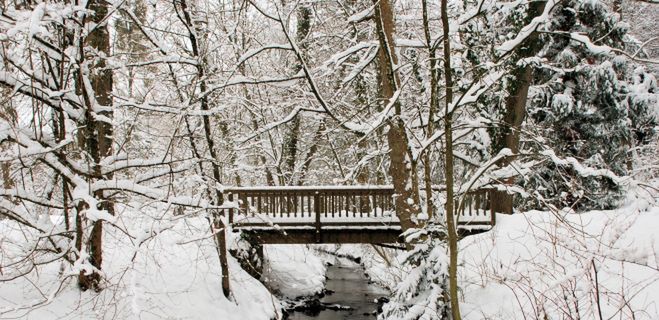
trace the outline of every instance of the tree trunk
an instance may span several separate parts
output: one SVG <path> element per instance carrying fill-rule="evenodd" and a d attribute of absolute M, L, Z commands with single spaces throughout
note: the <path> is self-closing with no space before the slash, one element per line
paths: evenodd
<path fill-rule="evenodd" d="M 453 154 L 452 123 L 452 113 L 451 106 L 453 98 L 453 85 L 451 63 L 450 34 L 448 16 L 448 0 L 441 0 L 441 16 L 443 35 L 444 71 L 446 86 L 445 111 L 444 123 L 446 147 L 445 148 L 445 157 L 446 199 L 445 212 L 447 225 L 449 252 L 449 290 L 452 318 L 454 320 L 460 320 L 461 317 L 458 294 L 457 274 L 458 258 L 458 248 L 457 244 L 458 238 L 454 217 L 454 184 L 453 177 L 454 173 Z"/>
<path fill-rule="evenodd" d="M 284 167 L 283 171 L 284 177 L 284 184 L 289 185 L 295 185 L 295 167 L 297 160 L 298 147 L 300 131 L 300 113 L 292 121 L 291 128 L 287 135 L 282 154 Z M 297 24 L 296 41 L 303 53 L 306 52 L 307 46 L 304 42 L 305 39 L 309 33 L 311 21 L 311 9 L 305 5 L 301 5 L 298 9 L 297 14 Z M 299 72 L 302 68 L 301 62 L 294 67 L 294 73 Z"/>
<path fill-rule="evenodd" d="M 623 15 L 623 1 L 621 0 L 613 0 L 613 11 L 619 15 L 619 20 L 622 21 Z"/>
<path fill-rule="evenodd" d="M 308 152 L 306 156 L 299 174 L 299 178 L 296 185 L 302 186 L 305 182 L 307 173 L 313 159 L 318 150 L 318 146 L 321 139 L 325 130 L 325 122 L 322 120 L 317 129 L 313 139 L 313 143 Z"/>
<path fill-rule="evenodd" d="M 533 66 L 526 65 L 514 69 L 512 73 L 511 85 L 507 90 L 509 94 L 505 100 L 505 114 L 501 126 L 502 132 L 500 137 L 499 149 L 494 153 L 498 153 L 502 148 L 509 148 L 513 154 L 519 153 L 521 127 L 525 116 L 528 93 L 533 77 Z M 513 195 L 505 191 L 494 191 L 491 203 L 492 208 L 494 212 L 512 214 L 513 212 Z M 526 41 L 517 54 L 515 61 L 534 56 L 538 53 L 542 46 L 539 40 L 539 35 L 534 32 Z M 527 14 L 526 22 L 529 22 L 543 12 L 546 2 L 539 1 L 537 2 L 530 2 Z M 508 158 L 501 161 L 500 166 L 507 166 L 512 159 Z M 514 185 L 515 179 L 511 178 L 504 181 L 505 185 Z"/>
<path fill-rule="evenodd" d="M 184 18 L 189 30 L 191 30 L 189 34 L 193 55 L 196 58 L 200 60 L 197 66 L 197 76 L 199 80 L 199 88 L 200 92 L 206 92 L 207 88 L 205 77 L 205 67 L 208 63 L 200 51 L 201 47 L 200 39 L 196 36 L 203 33 L 194 24 L 189 9 L 185 0 L 181 0 L 180 3 Z M 217 241 L 220 264 L 222 275 L 222 290 L 225 297 L 229 298 L 231 294 L 228 265 L 228 252 L 226 246 L 226 225 L 220 217 L 217 221 Z M 202 117 L 205 138 L 208 148 L 209 154 L 212 160 L 211 164 L 214 185 L 222 183 L 220 167 L 217 162 L 218 158 L 212 134 L 211 121 L 209 114 L 205 113 Z M 223 202 L 223 193 L 217 188 L 213 186 L 209 193 L 212 199 L 211 203 L 221 205 Z M 201 110 L 206 111 L 210 110 L 208 96 L 203 96 L 200 100 L 200 104 Z"/>
<path fill-rule="evenodd" d="M 113 130 L 112 124 L 102 120 L 97 120 L 92 114 L 92 110 L 103 110 L 96 112 L 105 119 L 112 119 L 112 113 L 111 108 L 113 103 L 112 94 L 113 83 L 112 70 L 105 69 L 106 64 L 104 59 L 96 59 L 97 63 L 90 67 L 89 79 L 93 92 L 87 92 L 83 80 L 84 74 L 79 72 L 79 85 L 83 91 L 87 108 L 85 116 L 86 125 L 83 130 L 84 148 L 92 159 L 94 163 L 94 172 L 97 177 L 102 177 L 100 163 L 103 158 L 112 155 Z M 89 3 L 89 8 L 93 13 L 88 17 L 93 23 L 102 25 L 96 27 L 88 36 L 84 44 L 110 57 L 110 39 L 107 24 L 102 24 L 108 13 L 108 3 L 98 0 L 94 0 Z M 92 229 L 88 243 L 90 264 L 100 271 L 102 267 L 103 257 L 102 241 L 103 227 L 103 220 L 99 220 L 92 223 Z M 91 289 L 99 291 L 100 274 L 94 271 L 89 274 L 81 272 L 79 276 L 79 287 L 84 290 Z M 98 209 L 105 210 L 110 214 L 114 214 L 114 205 L 106 196 L 102 190 L 93 195 L 98 201 Z M 85 221 L 80 218 L 81 210 L 87 209 L 89 204 L 82 204 L 78 207 L 77 235 L 82 236 Z M 77 249 L 82 249 L 82 242 Z M 81 51 L 86 52 L 81 47 Z"/>
<path fill-rule="evenodd" d="M 413 187 L 414 175 L 412 160 L 410 156 L 410 148 L 407 134 L 404 123 L 401 118 L 402 108 L 400 102 L 394 102 L 395 117 L 390 120 L 387 138 L 390 150 L 390 163 L 389 172 L 393 182 L 395 193 L 394 205 L 403 231 L 417 226 L 416 217 L 419 212 L 417 188 Z M 374 0 L 375 8 L 375 17 L 378 37 L 380 45 L 379 62 L 379 70 L 381 82 L 381 91 L 383 103 L 388 105 L 399 85 L 398 79 L 393 68 L 397 63 L 397 57 L 395 51 L 394 36 L 395 28 L 392 8 L 388 0 Z"/>
<path fill-rule="evenodd" d="M 437 112 L 439 100 L 438 97 L 438 84 L 437 63 L 436 48 L 432 42 L 428 17 L 427 0 L 422 0 L 423 22 L 423 27 L 427 45 L 429 52 L 429 60 L 431 96 L 430 97 L 428 117 L 428 122 L 426 132 L 426 137 L 431 137 L 434 133 L 434 119 Z M 423 158 L 424 160 L 424 176 L 426 199 L 426 204 L 428 220 L 432 219 L 434 212 L 434 208 L 432 200 L 432 184 L 430 150 L 428 147 L 424 152 Z"/>
<path fill-rule="evenodd" d="M 0 109 L 0 118 L 2 118 L 8 123 L 14 125 L 17 123 L 17 115 L 14 109 L 13 110 L 13 106 L 10 94 L 11 94 L 11 90 L 4 88 L 0 88 L 0 101 L 3 105 Z M 3 189 L 10 189 L 14 188 L 14 181 L 11 175 L 11 166 L 9 160 L 0 164 L 1 173 L 3 181 Z"/>

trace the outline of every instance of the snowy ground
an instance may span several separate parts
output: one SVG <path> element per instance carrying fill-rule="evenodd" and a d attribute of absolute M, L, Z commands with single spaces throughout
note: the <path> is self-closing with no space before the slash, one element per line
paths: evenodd
<path fill-rule="evenodd" d="M 659 237 L 656 233 L 659 226 L 659 204 L 649 194 L 649 190 L 640 190 L 631 194 L 626 204 L 618 210 L 602 211 L 592 211 L 580 214 L 557 213 L 536 211 L 509 216 L 497 216 L 497 226 L 491 232 L 468 238 L 460 242 L 462 266 L 460 276 L 460 283 L 464 294 L 463 313 L 464 319 L 543 319 L 545 314 L 551 319 L 659 319 Z"/>
<path fill-rule="evenodd" d="M 511 216 L 498 216 L 496 226 L 492 231 L 460 241 L 460 279 L 463 319 L 542 319 L 546 313 L 549 319 L 598 319 L 601 311 L 603 319 L 659 319 L 659 236 L 655 235 L 659 224 L 659 203 L 647 191 L 636 190 L 621 209 L 573 214 L 535 211 Z M 124 208 L 117 225 L 136 238 L 131 240 L 115 228 L 106 228 L 104 273 L 107 280 L 106 289 L 99 294 L 78 291 L 74 278 L 65 276 L 70 270 L 57 263 L 48 264 L 31 273 L 29 277 L 3 283 L 0 287 L 0 318 L 49 319 L 204 319 L 210 316 L 219 319 L 271 319 L 280 316 L 281 302 L 259 282 L 240 270 L 235 259 L 230 259 L 233 301 L 226 300 L 221 293 L 219 263 L 216 250 L 208 229 L 208 222 L 202 217 L 163 219 L 147 216 L 152 210 L 131 211 Z M 310 247 L 297 245 L 265 247 L 264 278 L 270 288 L 287 297 L 311 295 L 323 289 L 326 258 Z M 337 254 L 361 258 L 371 279 L 383 286 L 393 289 L 406 270 L 395 257 L 399 251 L 386 249 L 389 265 L 372 247 L 364 245 L 320 246 Z M 0 222 L 2 238 L 2 259 L 9 259 L 23 233 L 7 220 Z"/>
<path fill-rule="evenodd" d="M 200 217 L 155 220 L 144 213 L 126 211 L 121 213 L 118 224 L 136 239 L 131 241 L 115 228 L 105 227 L 105 255 L 103 269 L 107 280 L 103 285 L 107 288 L 99 294 L 87 291 L 82 294 L 76 286 L 75 277 L 64 277 L 70 270 L 56 262 L 41 267 L 27 277 L 0 284 L 0 318 L 40 319 L 206 319 L 212 317 L 225 320 L 267 319 L 276 318 L 281 304 L 262 284 L 245 273 L 234 259 L 230 259 L 231 279 L 234 303 L 223 297 L 220 281 L 221 277 L 218 255 L 211 237 L 207 220 Z M 19 249 L 8 244 L 21 237 L 21 232 L 7 219 L 0 222 L 0 232 L 3 236 L 2 258 L 8 258 L 12 250 Z M 139 240 L 145 241 L 139 246 Z"/>

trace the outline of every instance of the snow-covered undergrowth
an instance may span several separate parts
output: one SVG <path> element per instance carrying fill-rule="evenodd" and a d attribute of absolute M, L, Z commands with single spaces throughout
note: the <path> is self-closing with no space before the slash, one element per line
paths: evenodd
<path fill-rule="evenodd" d="M 534 211 L 508 216 L 497 215 L 497 225 L 492 231 L 465 239 L 460 242 L 460 283 L 463 297 L 462 312 L 465 319 L 659 319 L 659 237 L 656 233 L 659 222 L 659 205 L 646 189 L 631 193 L 626 203 L 619 210 L 591 211 L 579 214 L 563 212 L 546 212 Z"/>
<path fill-rule="evenodd" d="M 244 272 L 233 258 L 229 259 L 233 301 L 228 300 L 222 295 L 221 276 L 218 255 L 206 218 L 200 217 L 176 217 L 172 218 L 150 217 L 144 212 L 132 212 L 125 210 L 118 215 L 117 225 L 125 231 L 106 225 L 104 239 L 104 290 L 99 293 L 90 291 L 82 292 L 76 287 L 75 271 L 66 265 L 58 263 L 45 264 L 30 272 L 28 276 L 0 284 L 0 318 L 43 319 L 204 319 L 213 318 L 226 320 L 265 319 L 277 318 L 281 306 L 278 300 L 259 282 Z M 0 220 L 1 259 L 8 261 L 16 251 L 27 249 L 17 244 L 30 244 L 23 237 L 23 231 L 9 220 Z"/>
<path fill-rule="evenodd" d="M 264 247 L 264 263 L 262 280 L 273 290 L 287 298 L 294 298 L 304 296 L 310 296 L 319 293 L 324 289 L 325 281 L 326 267 L 323 261 L 314 251 L 306 246 L 300 245 L 268 245 Z"/>
<path fill-rule="evenodd" d="M 459 241 L 459 285 L 462 316 L 466 320 L 502 319 L 659 319 L 659 237 L 655 234 L 659 223 L 659 198 L 653 187 L 636 189 L 628 194 L 626 202 L 619 209 L 579 213 L 569 212 L 532 211 L 513 215 L 497 215 L 497 225 L 491 231 Z M 402 253 L 391 259 L 392 266 L 388 267 L 376 260 L 370 263 L 369 274 L 389 274 L 388 279 L 401 279 L 395 283 L 391 302 L 385 306 L 385 312 L 379 319 L 395 320 L 410 319 L 440 319 L 439 313 L 444 312 L 436 286 L 443 286 L 444 277 L 441 269 L 446 267 L 443 255 L 446 251 L 445 244 L 439 244 L 441 252 L 430 250 L 420 262 L 400 265 L 402 260 L 410 253 Z"/>

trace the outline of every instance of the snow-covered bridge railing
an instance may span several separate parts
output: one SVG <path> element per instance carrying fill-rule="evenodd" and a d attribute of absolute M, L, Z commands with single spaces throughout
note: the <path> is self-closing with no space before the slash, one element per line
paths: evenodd
<path fill-rule="evenodd" d="M 224 189 L 225 201 L 237 202 L 239 209 L 225 209 L 223 213 L 228 216 L 229 222 L 234 229 L 248 231 L 261 237 L 263 243 L 371 243 L 396 242 L 400 233 L 400 225 L 394 205 L 394 188 L 390 186 L 293 186 L 271 187 L 240 187 Z M 459 228 L 469 231 L 486 228 L 494 224 L 494 216 L 489 208 L 490 190 L 477 190 L 468 193 L 456 213 Z M 434 191 L 442 191 L 438 186 Z"/>

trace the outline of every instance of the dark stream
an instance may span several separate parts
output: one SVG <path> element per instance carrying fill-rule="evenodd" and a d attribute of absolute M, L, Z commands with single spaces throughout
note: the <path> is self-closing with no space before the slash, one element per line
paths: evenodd
<path fill-rule="evenodd" d="M 337 259 L 337 263 L 329 267 L 328 265 L 326 286 L 327 294 L 320 299 L 320 303 L 327 308 L 323 308 L 317 315 L 311 315 L 300 312 L 292 312 L 287 319 L 294 320 L 301 320 L 305 319 L 320 320 L 332 320 L 349 319 L 353 320 L 366 319 L 372 320 L 376 318 L 375 312 L 378 308 L 377 299 L 388 296 L 387 290 L 370 283 L 363 270 L 360 265 L 346 259 Z"/>

